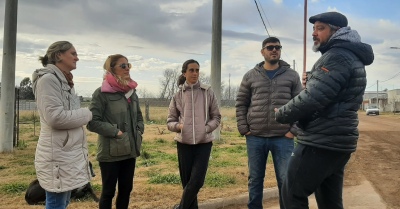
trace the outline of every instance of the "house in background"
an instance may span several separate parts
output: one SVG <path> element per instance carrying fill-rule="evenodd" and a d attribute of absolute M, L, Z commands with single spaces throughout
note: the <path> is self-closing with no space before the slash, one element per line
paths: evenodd
<path fill-rule="evenodd" d="M 394 90 L 376 91 L 367 91 L 364 93 L 362 105 L 360 109 L 364 110 L 370 105 L 377 105 L 382 112 L 400 112 L 400 89 L 392 89 Z"/>
<path fill-rule="evenodd" d="M 394 90 L 389 90 L 387 91 L 388 99 L 387 111 L 394 112 L 394 113 L 399 112 L 400 112 L 400 89 L 392 89 Z"/>
<path fill-rule="evenodd" d="M 361 107 L 362 110 L 364 110 L 369 107 L 368 106 L 373 104 L 374 105 L 378 106 L 380 110 L 384 111 L 384 107 L 387 105 L 388 97 L 387 91 L 365 91 L 364 93 L 362 106 Z"/>

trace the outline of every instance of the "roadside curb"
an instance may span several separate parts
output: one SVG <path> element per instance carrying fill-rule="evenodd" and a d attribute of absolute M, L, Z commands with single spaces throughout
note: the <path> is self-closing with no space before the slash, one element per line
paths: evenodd
<path fill-rule="evenodd" d="M 223 198 L 219 198 L 208 200 L 199 204 L 199 209 L 218 209 L 223 208 L 226 206 L 247 204 L 249 195 L 248 196 L 248 192 L 243 194 L 231 197 Z M 268 188 L 263 190 L 263 201 L 278 198 L 279 194 L 278 187 L 273 187 L 275 188 Z"/>

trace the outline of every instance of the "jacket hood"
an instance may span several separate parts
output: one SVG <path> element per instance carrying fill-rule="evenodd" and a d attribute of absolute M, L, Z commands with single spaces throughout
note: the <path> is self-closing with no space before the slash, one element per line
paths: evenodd
<path fill-rule="evenodd" d="M 367 44 L 361 42 L 361 38 L 357 31 L 353 30 L 352 31 L 350 27 L 342 27 L 344 28 L 340 28 L 337 32 L 333 34 L 326 45 L 320 47 L 320 49 L 321 53 L 325 53 L 327 51 L 332 48 L 343 48 L 351 51 L 362 61 L 364 65 L 369 65 L 373 63 L 374 57 L 373 49 L 372 49 L 371 45 Z"/>
<path fill-rule="evenodd" d="M 52 64 L 48 64 L 46 67 L 39 69 L 35 70 L 32 75 L 32 86 L 33 92 L 36 96 L 36 86 L 39 79 L 42 76 L 49 73 L 53 74 L 62 73 L 56 66 Z M 58 75 L 57 77 L 59 78 Z"/>
<path fill-rule="evenodd" d="M 192 85 L 193 86 L 193 89 L 199 88 L 203 88 L 203 89 L 207 90 L 212 86 L 200 83 L 200 81 L 197 81 L 195 84 L 191 85 L 189 84 L 185 81 L 184 84 L 180 85 L 179 88 L 180 90 L 185 91 L 191 89 L 192 89 Z"/>

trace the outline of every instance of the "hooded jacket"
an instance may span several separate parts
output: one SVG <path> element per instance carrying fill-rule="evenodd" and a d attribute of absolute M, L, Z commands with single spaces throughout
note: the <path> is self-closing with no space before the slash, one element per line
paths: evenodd
<path fill-rule="evenodd" d="M 250 131 L 252 135 L 263 137 L 270 137 L 283 136 L 290 131 L 294 134 L 296 134 L 296 128 L 294 128 L 289 124 L 281 124 L 275 121 L 275 113 L 274 109 L 284 105 L 298 94 L 302 89 L 300 77 L 297 72 L 290 68 L 290 65 L 282 60 L 279 61 L 280 68 L 272 79 L 267 76 L 263 67 L 264 61 L 258 64 L 244 75 L 236 99 L 236 110 L 237 126 L 240 134 L 243 135 Z"/>
<path fill-rule="evenodd" d="M 180 143 L 189 144 L 198 144 L 212 142 L 214 139 L 212 132 L 219 126 L 221 118 L 216 97 L 210 86 L 198 83 L 190 85 L 185 82 L 184 85 L 179 86 L 179 90 L 172 99 L 169 106 L 169 114 L 167 120 L 167 129 L 177 133 L 174 139 Z M 178 129 L 178 124 L 183 124 L 182 132 Z"/>
<path fill-rule="evenodd" d="M 91 112 L 86 108 L 80 108 L 80 101 L 73 88 L 71 89 L 63 73 L 55 65 L 49 64 L 44 68 L 36 70 L 32 75 L 33 87 L 33 91 L 36 99 L 38 111 L 40 116 L 41 129 L 35 155 L 35 164 L 36 174 L 40 184 L 46 191 L 55 192 L 62 192 L 69 191 L 82 186 L 89 182 L 91 177 L 89 167 L 87 143 L 85 132 L 83 125 L 87 124 L 92 118 Z"/>
<path fill-rule="evenodd" d="M 366 76 L 365 65 L 370 65 L 374 59 L 373 51 L 371 46 L 361 42 L 361 38 L 355 30 L 351 30 L 350 27 L 344 27 L 335 32 L 326 44 L 319 49 L 322 55 L 314 65 L 311 71 L 307 76 L 306 88 L 297 96 L 284 106 L 280 108 L 276 115 L 276 121 L 283 123 L 291 123 L 297 121 L 299 127 L 298 142 L 307 145 L 330 150 L 346 152 L 352 152 L 356 150 L 358 135 L 358 116 L 357 112 L 363 99 L 363 95 L 366 87 Z"/>

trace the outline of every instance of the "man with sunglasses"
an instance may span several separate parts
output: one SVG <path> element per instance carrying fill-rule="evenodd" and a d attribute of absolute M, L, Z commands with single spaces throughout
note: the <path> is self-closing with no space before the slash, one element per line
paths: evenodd
<path fill-rule="evenodd" d="M 313 51 L 320 51 L 322 55 L 314 65 L 312 71 L 306 75 L 305 89 L 296 97 L 282 107 L 276 110 L 276 121 L 283 123 L 292 123 L 298 120 L 298 143 L 291 156 L 288 165 L 288 172 L 282 188 L 282 192 L 285 208 L 294 209 L 308 208 L 308 196 L 315 192 L 318 208 L 325 209 L 343 209 L 342 197 L 344 169 L 351 155 L 356 149 L 358 137 L 358 116 L 357 112 L 361 104 L 366 86 L 366 77 L 365 66 L 373 63 L 374 55 L 371 46 L 362 42 L 358 32 L 349 28 L 346 16 L 336 12 L 328 12 L 309 17 L 309 22 L 314 24 L 312 36 L 314 41 Z"/>
<path fill-rule="evenodd" d="M 279 193 L 281 190 L 281 186 L 285 177 L 287 162 L 292 152 L 294 145 L 294 140 L 295 128 L 290 124 L 283 125 L 276 122 L 275 117 L 274 109 L 282 106 L 295 96 L 302 90 L 300 77 L 298 73 L 290 68 L 289 64 L 280 59 L 281 51 L 282 47 L 278 38 L 274 37 L 270 37 L 263 40 L 261 51 L 264 61 L 258 64 L 244 75 L 236 99 L 236 110 L 237 124 L 240 134 L 245 135 L 246 139 L 248 158 L 249 175 L 248 180 L 249 197 L 248 206 L 249 209 L 262 209 L 263 193 L 263 188 L 267 161 L 269 152 L 271 152 L 275 170 Z"/>

